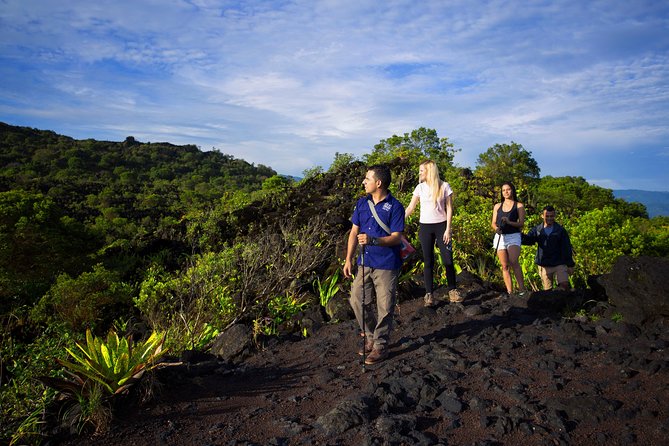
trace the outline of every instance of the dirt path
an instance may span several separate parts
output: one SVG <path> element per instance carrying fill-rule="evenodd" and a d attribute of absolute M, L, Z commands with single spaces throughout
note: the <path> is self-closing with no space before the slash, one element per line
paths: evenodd
<path fill-rule="evenodd" d="M 186 445 L 294 445 L 433 444 L 466 445 L 627 444 L 666 445 L 669 437 L 669 333 L 659 325 L 642 329 L 604 319 L 597 322 L 568 320 L 519 298 L 504 299 L 491 289 L 472 288 L 463 304 L 440 303 L 436 308 L 423 308 L 421 299 L 408 300 L 401 305 L 389 358 L 379 365 L 363 368 L 356 352 L 361 343 L 353 321 L 325 325 L 311 337 L 297 341 L 276 343 L 235 367 L 213 361 L 164 373 L 161 396 L 148 406 L 122 413 L 106 437 L 72 439 L 68 444 L 136 446 L 145 444 Z"/>

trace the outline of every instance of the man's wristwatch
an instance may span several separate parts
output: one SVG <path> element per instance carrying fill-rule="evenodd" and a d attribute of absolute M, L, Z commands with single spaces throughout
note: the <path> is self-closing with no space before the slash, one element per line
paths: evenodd
<path fill-rule="evenodd" d="M 370 244 L 370 245 L 375 246 L 379 245 L 378 244 L 378 239 L 375 237 L 371 237 Z"/>

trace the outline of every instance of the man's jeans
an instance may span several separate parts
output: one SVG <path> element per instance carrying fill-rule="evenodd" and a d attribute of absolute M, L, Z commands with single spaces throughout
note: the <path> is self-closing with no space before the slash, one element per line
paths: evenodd
<path fill-rule="evenodd" d="M 396 300 L 397 283 L 399 275 L 399 270 L 386 270 L 364 267 L 365 297 L 365 319 L 363 324 L 362 309 L 362 296 L 363 270 L 359 265 L 352 285 L 350 302 L 361 330 L 363 329 L 368 339 L 374 339 L 374 346 L 387 347 L 393 324 L 393 317 Z M 376 309 L 373 308 L 374 297 L 376 297 Z"/>

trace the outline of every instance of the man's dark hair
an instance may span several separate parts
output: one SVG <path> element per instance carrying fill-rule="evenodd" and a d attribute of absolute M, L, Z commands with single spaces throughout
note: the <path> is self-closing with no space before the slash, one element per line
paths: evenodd
<path fill-rule="evenodd" d="M 543 211 L 554 212 L 555 210 L 555 208 L 551 205 L 547 205 L 543 208 L 542 213 Z"/>
<path fill-rule="evenodd" d="M 369 167 L 368 170 L 374 172 L 374 176 L 377 180 L 381 181 L 381 188 L 386 190 L 389 188 L 391 181 L 391 173 L 389 168 L 386 165 L 378 164 Z"/>

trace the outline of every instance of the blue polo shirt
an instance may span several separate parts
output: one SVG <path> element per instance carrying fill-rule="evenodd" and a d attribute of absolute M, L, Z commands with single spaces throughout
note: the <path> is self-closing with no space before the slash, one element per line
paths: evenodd
<path fill-rule="evenodd" d="M 400 244 L 393 246 L 365 246 L 365 266 L 379 269 L 390 270 L 400 269 L 402 265 L 402 260 L 400 254 Z M 360 233 L 365 233 L 372 237 L 385 237 L 389 235 L 376 221 L 367 203 L 367 201 L 372 199 L 370 194 L 357 201 L 351 220 L 352 223 L 360 228 Z M 391 232 L 403 232 L 404 228 L 404 206 L 395 198 L 389 192 L 385 199 L 376 204 L 375 208 L 379 217 L 391 230 Z M 358 265 L 362 264 L 360 255 L 358 258 Z"/>

